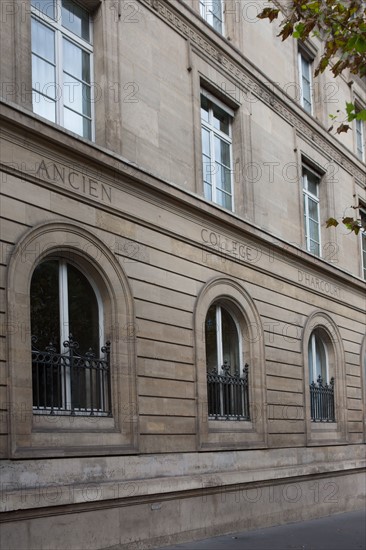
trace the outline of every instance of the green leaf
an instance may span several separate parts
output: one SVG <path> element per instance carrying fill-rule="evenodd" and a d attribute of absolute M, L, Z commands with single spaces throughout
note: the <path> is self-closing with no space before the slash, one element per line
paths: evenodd
<path fill-rule="evenodd" d="M 356 106 L 352 103 L 346 102 L 346 108 L 347 118 L 348 122 L 350 122 L 356 118 L 355 107 Z"/>
<path fill-rule="evenodd" d="M 306 26 L 302 23 L 298 23 L 295 27 L 295 31 L 293 33 L 293 38 L 301 38 L 303 34 L 305 27 Z"/>
<path fill-rule="evenodd" d="M 361 228 L 359 220 L 348 217 L 344 218 L 343 218 L 342 222 L 350 231 L 355 233 L 357 236 Z"/>
<path fill-rule="evenodd" d="M 366 121 L 366 109 L 362 109 L 362 110 L 357 113 L 356 113 L 355 117 L 357 120 Z"/>
<path fill-rule="evenodd" d="M 332 227 L 332 226 L 336 227 L 340 224 L 339 223 L 336 219 L 331 217 L 326 222 L 326 228 Z"/>
<path fill-rule="evenodd" d="M 352 103 L 346 102 L 346 108 L 347 116 L 350 116 L 353 111 L 355 111 L 355 105 Z"/>
<path fill-rule="evenodd" d="M 361 54 L 366 52 L 366 39 L 363 37 L 358 35 L 357 40 L 354 46 L 355 49 L 358 53 L 362 53 Z"/>

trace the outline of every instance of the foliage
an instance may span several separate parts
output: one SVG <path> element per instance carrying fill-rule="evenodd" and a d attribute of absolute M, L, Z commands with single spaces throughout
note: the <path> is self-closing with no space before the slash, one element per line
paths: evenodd
<path fill-rule="evenodd" d="M 322 40 L 324 47 L 322 55 L 315 71 L 315 76 L 324 72 L 328 66 L 335 78 L 345 70 L 360 77 L 366 77 L 366 3 L 362 0 L 289 0 L 278 9 L 279 2 L 275 0 L 268 0 L 275 7 L 267 7 L 257 16 L 261 19 L 267 19 L 271 22 L 281 16 L 279 37 L 283 40 L 292 37 L 303 42 L 310 37 L 317 37 Z M 347 122 L 351 122 L 356 119 L 366 121 L 366 109 L 358 110 L 353 103 L 346 103 Z M 342 222 L 350 231 L 356 234 L 363 228 L 360 220 L 349 217 L 343 217 Z M 336 133 L 348 132 L 350 125 L 343 122 L 336 128 Z M 333 218 L 328 218 L 327 227 L 336 226 L 340 223 Z M 333 122 L 337 121 L 338 115 L 329 115 Z M 328 130 L 333 130 L 333 124 Z"/>
<path fill-rule="evenodd" d="M 357 236 L 360 231 L 361 230 L 366 231 L 366 227 L 362 220 L 363 219 L 357 219 L 350 217 L 347 216 L 342 218 L 342 222 L 345 226 L 350 232 L 354 232 Z M 336 227 L 340 224 L 339 223 L 336 219 L 331 217 L 327 220 L 326 225 L 327 228 L 332 227 L 332 226 Z M 355 209 L 358 207 L 351 207 Z"/>
<path fill-rule="evenodd" d="M 304 41 L 311 36 L 318 36 L 324 42 L 324 52 L 315 71 L 315 77 L 327 68 L 331 61 L 335 62 L 331 68 L 334 76 L 339 76 L 347 67 L 352 74 L 357 74 L 361 77 L 366 76 L 366 6 L 363 0 L 292 0 L 286 3 L 286 12 L 282 12 L 284 17 L 280 24 L 280 31 L 279 36 L 285 41 L 289 36 Z M 262 19 L 268 18 L 272 22 L 281 13 L 281 9 L 268 7 L 257 16 Z"/>

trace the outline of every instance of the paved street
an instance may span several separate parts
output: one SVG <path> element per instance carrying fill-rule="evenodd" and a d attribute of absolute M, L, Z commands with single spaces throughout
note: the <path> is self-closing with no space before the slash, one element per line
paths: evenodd
<path fill-rule="evenodd" d="M 364 510 L 334 515 L 319 519 L 255 530 L 216 537 L 195 542 L 165 547 L 165 550 L 179 549 L 184 550 L 366 550 L 366 512 Z"/>

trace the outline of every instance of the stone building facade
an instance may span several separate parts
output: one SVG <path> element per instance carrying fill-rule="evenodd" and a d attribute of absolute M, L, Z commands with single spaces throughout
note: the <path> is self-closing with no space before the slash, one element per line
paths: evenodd
<path fill-rule="evenodd" d="M 366 106 L 365 81 L 344 75 L 334 80 L 328 72 L 313 80 L 311 71 L 322 51 L 318 40 L 302 45 L 277 40 L 277 27 L 255 18 L 264 5 L 247 0 L 9 0 L 1 2 L 1 154 L 0 363 L 1 542 L 6 550 L 147 548 L 221 533 L 321 516 L 365 506 L 365 308 L 366 238 L 325 226 L 326 219 L 347 214 L 366 216 L 365 127 L 358 121 L 347 135 L 328 132 L 329 116 L 352 100 L 361 108 Z"/>

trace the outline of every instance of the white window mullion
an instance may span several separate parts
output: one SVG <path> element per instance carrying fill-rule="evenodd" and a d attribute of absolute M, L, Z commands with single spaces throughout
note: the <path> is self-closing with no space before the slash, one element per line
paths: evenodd
<path fill-rule="evenodd" d="M 312 381 L 317 382 L 316 362 L 317 355 L 316 354 L 316 344 L 315 335 L 313 332 L 311 336 L 312 356 L 312 362 L 311 366 L 312 374 Z"/>
<path fill-rule="evenodd" d="M 61 347 L 63 344 L 63 342 L 69 338 L 69 325 L 68 296 L 68 292 L 67 265 L 65 260 L 60 260 L 59 265 L 59 290 L 60 312 L 60 327 Z M 62 350 L 65 351 L 65 349 Z"/>
<path fill-rule="evenodd" d="M 306 191 L 304 191 L 305 211 L 305 221 L 306 241 L 306 246 L 307 250 L 310 250 L 310 234 L 309 213 L 309 199 L 308 195 Z"/>
<path fill-rule="evenodd" d="M 328 384 L 330 383 L 329 363 L 328 356 L 328 352 L 326 344 L 325 346 L 324 344 L 325 362 L 326 379 L 324 382 Z"/>
<path fill-rule="evenodd" d="M 364 136 L 363 121 L 361 120 L 356 119 L 356 145 L 357 155 L 359 159 L 363 161 L 364 159 Z"/>
<path fill-rule="evenodd" d="M 222 330 L 222 322 L 221 307 L 218 305 L 216 308 L 216 327 L 217 349 L 218 371 L 219 375 L 222 371 L 223 361 L 223 353 Z"/>
<path fill-rule="evenodd" d="M 210 139 L 211 162 L 212 165 L 211 168 L 211 172 L 212 194 L 212 201 L 216 203 L 217 203 L 216 184 L 217 175 L 216 172 L 216 162 L 215 151 L 214 134 L 211 128 L 209 133 Z M 209 121 L 211 116 L 213 116 L 212 110 L 210 107 L 209 114 Z"/>
<path fill-rule="evenodd" d="M 67 264 L 65 260 L 60 260 L 59 265 L 59 298 L 60 320 L 60 349 L 63 354 L 67 353 L 68 349 L 62 344 L 67 340 L 69 340 L 70 329 L 69 324 L 68 289 Z M 61 374 L 62 382 L 64 379 L 66 384 L 62 383 L 62 396 L 64 405 L 67 410 L 71 410 L 71 377 L 69 368 L 65 368 L 65 372 Z"/>
<path fill-rule="evenodd" d="M 319 248 L 318 255 L 321 256 L 321 243 L 320 220 L 320 212 L 319 189 L 319 176 L 310 170 L 317 178 L 317 192 L 315 196 L 309 189 L 308 177 L 306 172 L 308 168 L 304 166 L 302 175 L 303 189 L 304 210 L 305 240 L 307 250 L 314 254 L 318 254 L 312 250 L 312 241 L 317 244 Z M 310 231 L 310 222 L 311 220 L 317 223 L 317 232 L 312 239 Z M 316 219 L 310 218 L 310 201 L 316 204 Z"/>
<path fill-rule="evenodd" d="M 361 275 L 366 281 L 366 229 L 362 228 L 365 226 L 366 222 L 366 210 L 364 206 L 365 205 L 360 205 L 359 209 L 359 213 L 361 221 L 362 227 L 360 231 L 360 237 L 361 259 Z"/>
<path fill-rule="evenodd" d="M 89 64 L 90 62 L 90 91 L 91 109 L 90 113 L 91 117 L 91 140 L 94 141 L 95 139 L 95 101 L 94 68 L 94 54 L 90 52 Z"/>
<path fill-rule="evenodd" d="M 64 127 L 64 116 L 63 107 L 64 101 L 63 68 L 63 37 L 61 32 L 56 31 L 56 60 L 57 58 L 56 67 L 56 75 L 57 107 L 57 119 L 60 125 Z"/>

